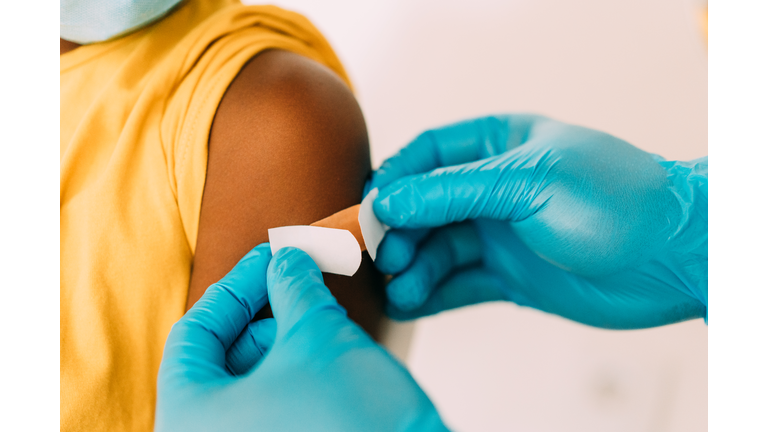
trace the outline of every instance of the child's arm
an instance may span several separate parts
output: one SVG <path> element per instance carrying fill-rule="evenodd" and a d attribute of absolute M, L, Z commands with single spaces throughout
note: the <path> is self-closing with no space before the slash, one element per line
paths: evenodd
<path fill-rule="evenodd" d="M 367 132 L 363 116 L 349 88 L 329 69 L 302 56 L 284 51 L 273 50 L 261 53 L 247 64 L 231 84 L 220 104 L 211 128 L 207 175 L 202 202 L 197 244 L 187 305 L 187 310 L 201 297 L 207 287 L 221 278 L 253 247 L 268 240 L 267 228 L 288 225 L 309 224 L 359 202 L 370 166 Z M 383 290 L 380 276 L 365 253 L 359 272 L 352 278 L 325 274 L 327 285 L 353 318 L 375 336 L 383 308 Z"/>

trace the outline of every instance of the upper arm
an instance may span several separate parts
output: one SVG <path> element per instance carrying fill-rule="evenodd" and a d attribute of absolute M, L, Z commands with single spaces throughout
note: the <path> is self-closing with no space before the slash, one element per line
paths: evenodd
<path fill-rule="evenodd" d="M 187 307 L 191 307 L 202 295 L 207 287 L 221 278 L 253 247 L 268 240 L 267 228 L 289 225 L 306 225 L 359 202 L 370 166 L 367 132 L 362 114 L 349 88 L 331 71 L 318 63 L 293 53 L 275 50 L 262 53 L 245 65 L 225 94 L 216 113 L 210 132 L 208 166 Z M 365 253 L 363 264 L 354 278 L 325 274 L 326 284 L 353 318 L 370 332 L 375 333 L 383 310 L 383 295 L 380 277 Z"/>

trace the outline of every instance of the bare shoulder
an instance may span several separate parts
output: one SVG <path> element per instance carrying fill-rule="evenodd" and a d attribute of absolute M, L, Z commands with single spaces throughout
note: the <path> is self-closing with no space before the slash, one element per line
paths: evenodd
<path fill-rule="evenodd" d="M 250 137 L 252 133 L 267 134 L 266 138 L 276 135 L 297 135 L 293 139 L 280 148 L 290 150 L 295 143 L 302 147 L 298 138 L 312 138 L 300 135 L 309 132 L 319 140 L 330 138 L 352 138 L 336 142 L 339 153 L 350 146 L 363 148 L 367 153 L 367 133 L 363 116 L 351 91 L 339 77 L 325 66 L 297 54 L 279 50 L 271 50 L 258 55 L 247 64 L 231 84 L 220 104 L 211 131 L 211 146 L 232 144 L 218 138 L 244 138 L 237 135 L 244 133 Z"/>
<path fill-rule="evenodd" d="M 219 106 L 210 132 L 208 169 L 202 204 L 199 230 L 188 303 L 189 308 L 201 296 L 207 287 L 225 275 L 243 255 L 255 246 L 267 240 L 267 229 L 275 226 L 308 224 L 359 202 L 365 181 L 370 171 L 370 161 L 367 132 L 363 116 L 351 91 L 337 75 L 324 66 L 302 56 L 284 51 L 273 50 L 262 53 L 250 61 L 231 84 Z M 383 296 L 379 277 L 367 256 L 362 268 L 354 278 L 328 275 L 326 282 L 353 319 L 374 333 L 381 315 Z"/>

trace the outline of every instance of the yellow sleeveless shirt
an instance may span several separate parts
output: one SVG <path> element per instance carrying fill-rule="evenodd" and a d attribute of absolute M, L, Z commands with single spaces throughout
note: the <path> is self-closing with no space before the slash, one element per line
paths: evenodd
<path fill-rule="evenodd" d="M 324 38 L 305 17 L 270 6 L 244 6 L 233 0 L 187 0 L 165 18 L 137 32 L 115 40 L 80 47 L 60 57 L 60 154 L 61 160 L 60 197 L 61 239 L 60 362 L 61 430 L 67 431 L 150 431 L 153 427 L 157 373 L 169 327 L 184 314 L 206 171 L 208 137 L 215 111 L 226 89 L 245 63 L 261 51 L 274 48 L 292 51 L 326 65 L 349 83 L 341 64 Z"/>

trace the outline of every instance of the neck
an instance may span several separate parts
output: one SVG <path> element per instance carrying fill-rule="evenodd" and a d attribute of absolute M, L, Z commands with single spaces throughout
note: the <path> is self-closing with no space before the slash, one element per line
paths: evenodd
<path fill-rule="evenodd" d="M 62 55 L 75 49 L 82 45 L 69 41 L 60 38 L 60 55 Z"/>

